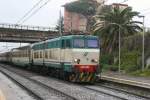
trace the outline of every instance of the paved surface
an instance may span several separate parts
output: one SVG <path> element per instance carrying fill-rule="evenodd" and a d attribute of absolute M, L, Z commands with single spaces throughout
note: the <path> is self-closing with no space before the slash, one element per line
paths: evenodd
<path fill-rule="evenodd" d="M 6 100 L 4 95 L 3 94 L 1 90 L 0 91 L 0 100 Z"/>
<path fill-rule="evenodd" d="M 28 93 L 21 88 L 11 81 L 5 76 L 1 73 L 0 74 L 0 100 L 35 100 L 35 99 L 31 97 Z"/>
<path fill-rule="evenodd" d="M 150 77 L 141 77 L 131 76 L 123 74 L 111 72 L 104 72 L 106 73 L 102 73 L 102 78 L 104 79 L 108 79 L 109 81 L 109 79 L 113 81 L 124 82 L 128 84 L 140 86 L 150 88 Z"/>

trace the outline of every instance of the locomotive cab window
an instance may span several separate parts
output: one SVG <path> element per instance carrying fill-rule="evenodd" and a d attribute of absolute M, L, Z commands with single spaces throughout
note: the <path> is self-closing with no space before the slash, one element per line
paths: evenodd
<path fill-rule="evenodd" d="M 84 48 L 85 47 L 85 43 L 84 39 L 74 39 L 74 44 L 73 42 L 74 48 Z"/>
<path fill-rule="evenodd" d="M 65 47 L 65 40 L 62 40 L 62 44 L 61 45 L 63 50 Z"/>
<path fill-rule="evenodd" d="M 65 40 L 62 40 L 62 47 L 63 49 L 67 48 L 71 48 L 71 40 L 69 39 Z"/>
<path fill-rule="evenodd" d="M 66 44 L 65 42 L 66 45 L 66 48 L 71 48 L 71 40 L 67 39 L 69 40 L 65 40 Z"/>
<path fill-rule="evenodd" d="M 87 42 L 87 47 L 90 48 L 98 48 L 99 47 L 98 44 L 99 44 L 97 39 L 88 39 Z"/>

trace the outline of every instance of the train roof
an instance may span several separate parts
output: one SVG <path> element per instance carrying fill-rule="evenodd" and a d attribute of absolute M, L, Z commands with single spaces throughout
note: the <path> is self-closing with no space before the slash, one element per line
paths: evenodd
<path fill-rule="evenodd" d="M 30 49 L 30 45 L 26 46 L 25 46 L 17 48 L 13 48 L 12 51 L 16 51 L 23 50 Z"/>
<path fill-rule="evenodd" d="M 66 39 L 79 38 L 77 37 L 82 38 L 86 38 L 95 39 L 99 38 L 97 36 L 89 35 L 70 35 L 66 36 L 63 36 L 51 39 L 46 40 L 44 41 L 38 42 L 31 45 L 31 47 L 35 45 L 37 45 L 45 43 L 45 41 L 47 42 L 54 41 L 62 39 Z"/>
<path fill-rule="evenodd" d="M 82 38 L 93 38 L 91 39 L 99 38 L 97 36 L 89 35 L 67 35 L 69 36 L 64 36 L 52 39 L 46 40 L 47 41 L 53 41 L 61 39 L 66 39 L 79 38 L 77 37 Z"/>

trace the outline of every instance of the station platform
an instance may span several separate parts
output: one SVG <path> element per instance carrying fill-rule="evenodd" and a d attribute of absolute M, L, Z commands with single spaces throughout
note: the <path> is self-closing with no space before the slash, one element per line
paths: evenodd
<path fill-rule="evenodd" d="M 12 81 L 3 74 L 0 72 L 0 100 L 36 100 L 31 96 L 19 86 Z"/>
<path fill-rule="evenodd" d="M 4 95 L 0 89 L 0 100 L 6 100 Z"/>
<path fill-rule="evenodd" d="M 150 77 L 141 77 L 131 76 L 119 73 L 115 72 L 104 72 L 106 73 L 102 73 L 101 79 L 102 79 L 115 82 L 122 83 L 124 84 L 136 86 L 144 88 L 150 89 Z"/>

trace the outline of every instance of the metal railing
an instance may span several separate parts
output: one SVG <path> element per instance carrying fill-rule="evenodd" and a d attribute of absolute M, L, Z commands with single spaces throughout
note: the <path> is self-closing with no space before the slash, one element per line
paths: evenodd
<path fill-rule="evenodd" d="M 0 23 L 0 28 L 4 28 L 15 29 L 30 30 L 39 31 L 55 31 L 57 30 L 53 27 L 49 27 L 35 26 L 24 25 L 16 24 L 12 24 L 4 23 Z"/>

